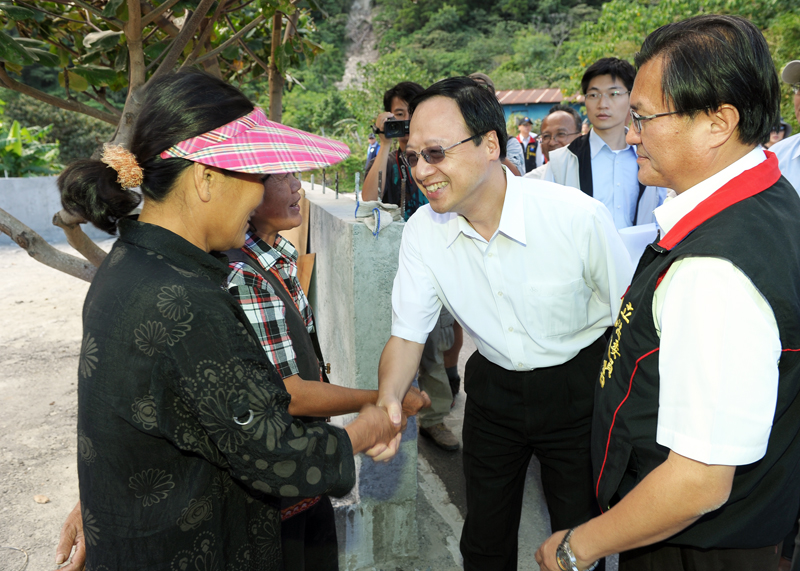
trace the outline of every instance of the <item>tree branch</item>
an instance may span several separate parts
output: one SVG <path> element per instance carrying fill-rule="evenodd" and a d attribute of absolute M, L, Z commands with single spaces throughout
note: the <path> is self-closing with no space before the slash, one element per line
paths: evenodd
<path fill-rule="evenodd" d="M 180 32 L 176 25 L 162 14 L 148 19 L 149 16 L 154 10 L 145 2 L 141 0 L 140 5 L 142 9 L 142 13 L 144 14 L 142 28 L 154 21 L 157 28 L 163 31 L 171 38 L 177 37 Z"/>
<path fill-rule="evenodd" d="M 124 28 L 129 54 L 129 95 L 145 84 L 146 80 L 145 62 L 143 49 L 142 32 L 143 29 L 141 7 L 139 0 L 128 0 L 128 20 Z"/>
<path fill-rule="evenodd" d="M 206 15 L 215 0 L 201 0 L 196 10 L 188 21 L 184 23 L 180 33 L 175 39 L 166 56 L 155 72 L 151 77 L 151 79 L 161 76 L 171 71 L 179 59 L 184 49 Z"/>
<path fill-rule="evenodd" d="M 253 60 L 256 63 L 268 73 L 269 72 L 269 68 L 268 64 L 259 58 L 246 44 L 242 38 L 237 38 L 240 45 Z M 232 30 L 236 30 L 234 26 L 230 19 L 230 17 L 226 15 L 226 20 Z"/>
<path fill-rule="evenodd" d="M 86 21 L 72 19 L 46 10 L 19 0 L 17 0 L 17 4 L 24 7 L 43 13 L 54 18 L 61 19 L 68 21 L 82 24 L 86 24 Z"/>
<path fill-rule="evenodd" d="M 6 72 L 4 63 L 0 62 L 0 82 L 2 82 L 4 87 L 24 94 L 49 104 L 55 107 L 85 114 L 116 126 L 119 122 L 119 118 L 110 113 L 99 110 L 72 99 L 66 100 L 48 94 L 12 79 Z"/>
<path fill-rule="evenodd" d="M 93 85 L 92 87 L 95 92 L 95 95 L 93 95 L 87 91 L 82 93 L 86 96 L 90 98 L 100 104 L 104 106 L 110 112 L 116 115 L 119 120 L 122 114 L 120 110 L 114 107 L 105 97 L 100 95 L 96 88 Z"/>
<path fill-rule="evenodd" d="M 205 26 L 191 53 L 185 60 L 181 67 L 184 67 L 192 65 L 196 59 L 201 49 L 204 47 L 214 28 L 214 24 L 219 18 L 223 12 L 225 7 L 231 0 L 220 0 L 220 1 L 215 12 L 209 21 L 204 21 Z"/>
<path fill-rule="evenodd" d="M 99 267 L 105 258 L 107 253 L 103 250 L 84 233 L 81 227 L 81 223 L 86 223 L 86 221 L 65 210 L 62 210 L 55 214 L 52 221 L 53 225 L 60 227 L 64 232 L 70 245 L 87 259 L 94 267 Z"/>
<path fill-rule="evenodd" d="M 59 251 L 49 244 L 37 233 L 0 208 L 0 232 L 6 234 L 32 257 L 38 261 L 55 269 L 91 283 L 97 268 L 86 260 Z"/>
<path fill-rule="evenodd" d="M 257 26 L 265 20 L 264 15 L 259 15 L 247 25 L 222 44 L 213 50 L 205 54 L 201 57 L 197 59 L 194 63 L 200 63 L 208 58 L 213 57 L 225 50 L 232 44 L 236 42 L 245 35 L 252 29 Z"/>
<path fill-rule="evenodd" d="M 110 25 L 120 30 L 123 28 L 123 24 L 119 19 L 105 17 L 100 10 L 91 5 L 81 1 L 82 0 L 49 0 L 58 4 L 70 6 L 76 6 L 87 10 Z"/>
<path fill-rule="evenodd" d="M 146 12 L 146 15 L 142 19 L 142 27 L 145 27 L 155 20 L 157 18 L 163 14 L 169 9 L 176 4 L 180 0 L 167 0 L 156 8 Z"/>

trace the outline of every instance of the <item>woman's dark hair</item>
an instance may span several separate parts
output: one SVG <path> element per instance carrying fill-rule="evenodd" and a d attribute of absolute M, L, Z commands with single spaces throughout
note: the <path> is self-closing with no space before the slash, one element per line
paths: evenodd
<path fill-rule="evenodd" d="M 637 69 L 656 57 L 664 59 L 661 84 L 664 103 L 672 110 L 694 117 L 702 110 L 715 111 L 726 102 L 739 111 L 738 139 L 746 145 L 756 145 L 768 139 L 771 127 L 779 122 L 779 108 L 780 88 L 774 64 L 766 41 L 758 28 L 744 18 L 724 15 L 702 15 L 661 27 L 647 37 L 635 59 Z"/>
<path fill-rule="evenodd" d="M 470 135 L 483 135 L 490 131 L 495 131 L 498 139 L 501 160 L 506 157 L 506 147 L 508 138 L 503 110 L 492 88 L 484 83 L 480 83 L 469 77 L 453 77 L 436 82 L 414 98 L 409 104 L 409 113 L 413 116 L 414 109 L 427 99 L 438 96 L 446 97 L 456 101 Z M 474 141 L 474 146 L 479 146 L 482 141 L 482 136 Z"/>
<path fill-rule="evenodd" d="M 215 129 L 249 113 L 255 108 L 252 102 L 237 89 L 223 81 L 199 70 L 188 68 L 154 80 L 147 86 L 140 112 L 135 124 L 130 148 L 143 172 L 142 193 L 148 199 L 159 202 L 167 196 L 181 173 L 193 163 L 189 160 L 178 158 L 160 159 L 160 153 L 180 142 Z M 117 222 L 137 206 L 141 199 L 137 193 L 121 187 L 117 182 L 117 172 L 99 160 L 83 159 L 71 163 L 60 176 L 58 182 L 63 208 L 81 216 L 99 228 L 111 234 L 116 232 Z"/>

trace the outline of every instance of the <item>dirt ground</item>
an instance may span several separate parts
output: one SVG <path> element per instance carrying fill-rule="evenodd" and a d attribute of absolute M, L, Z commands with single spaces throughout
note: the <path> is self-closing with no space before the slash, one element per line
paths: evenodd
<path fill-rule="evenodd" d="M 81 310 L 89 284 L 45 266 L 29 257 L 25 251 L 13 244 L 1 244 L 0 249 L 0 547 L 0 571 L 20 571 L 25 563 L 25 552 L 29 558 L 26 569 L 37 571 L 55 569 L 55 549 L 61 524 L 78 499 L 78 483 L 76 467 L 76 390 L 78 357 L 81 341 Z M 46 496 L 50 501 L 39 504 L 33 496 Z M 100 244 L 106 249 L 110 248 L 111 241 Z M 58 248 L 75 253 L 64 244 Z"/>

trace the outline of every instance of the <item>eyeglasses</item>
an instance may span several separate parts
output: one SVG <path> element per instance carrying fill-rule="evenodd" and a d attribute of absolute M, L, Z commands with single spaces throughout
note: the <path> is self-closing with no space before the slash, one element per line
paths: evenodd
<path fill-rule="evenodd" d="M 614 101 L 626 94 L 630 93 L 629 91 L 611 90 L 612 91 L 604 92 L 596 91 L 590 92 L 585 95 L 586 101 L 599 102 L 603 96 L 607 96 L 610 101 Z"/>
<path fill-rule="evenodd" d="M 676 111 L 654 114 L 655 115 L 644 116 L 640 115 L 631 109 L 630 114 L 633 121 L 633 126 L 636 132 L 640 134 L 642 127 L 642 122 L 651 120 L 660 117 L 678 114 L 683 114 L 702 110 L 698 109 L 695 109 L 683 111 Z"/>
<path fill-rule="evenodd" d="M 548 143 L 551 139 L 557 142 L 561 142 L 564 138 L 568 136 L 580 134 L 580 130 L 572 133 L 559 132 L 552 136 L 548 134 L 543 134 L 539 137 L 542 143 Z"/>
<path fill-rule="evenodd" d="M 786 127 L 785 125 L 781 125 L 771 129 L 771 132 L 778 132 L 785 131 Z"/>
<path fill-rule="evenodd" d="M 800 83 L 799 83 L 791 85 L 791 89 L 793 90 L 794 94 L 796 94 L 800 93 Z"/>
<path fill-rule="evenodd" d="M 445 152 L 457 146 L 483 136 L 483 134 L 478 134 L 454 144 L 448 147 L 444 148 L 440 146 L 426 148 L 421 150 L 419 154 L 413 151 L 408 151 L 403 155 L 410 168 L 414 168 L 418 163 L 418 157 L 421 155 L 428 164 L 439 164 L 445 157 Z"/>

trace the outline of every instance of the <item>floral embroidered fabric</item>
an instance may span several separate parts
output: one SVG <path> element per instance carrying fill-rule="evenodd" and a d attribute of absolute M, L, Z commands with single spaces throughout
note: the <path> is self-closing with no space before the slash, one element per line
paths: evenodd
<path fill-rule="evenodd" d="M 84 306 L 84 335 L 79 364 L 78 465 L 87 552 L 87 570 L 126 569 L 169 571 L 205 569 L 244 570 L 281 569 L 279 500 L 328 494 L 345 495 L 355 483 L 352 448 L 344 430 L 324 423 L 304 423 L 287 414 L 290 397 L 274 367 L 269 363 L 244 313 L 224 287 L 228 266 L 164 229 L 126 219 L 120 225 L 121 236 L 94 279 Z"/>

